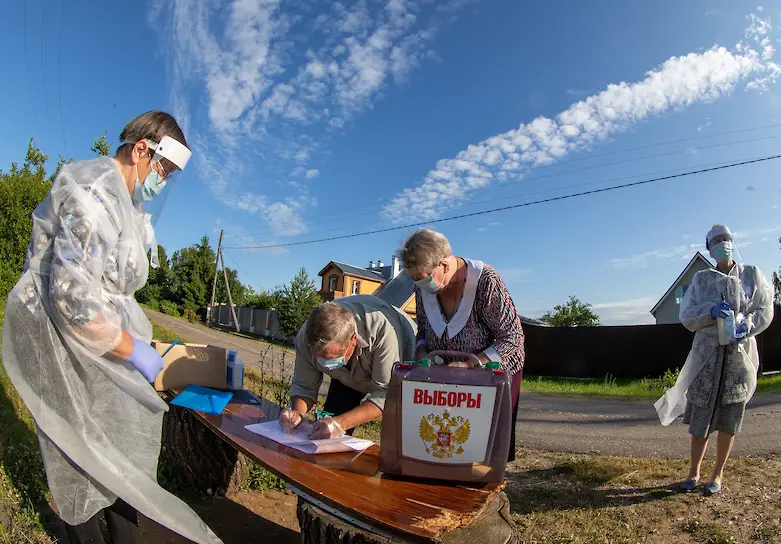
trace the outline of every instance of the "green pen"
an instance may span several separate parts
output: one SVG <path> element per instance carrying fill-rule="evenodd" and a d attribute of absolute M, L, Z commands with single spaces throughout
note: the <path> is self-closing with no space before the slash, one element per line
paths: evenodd
<path fill-rule="evenodd" d="M 316 420 L 318 420 L 327 417 L 334 417 L 333 413 L 321 410 L 316 410 L 315 414 Z"/>

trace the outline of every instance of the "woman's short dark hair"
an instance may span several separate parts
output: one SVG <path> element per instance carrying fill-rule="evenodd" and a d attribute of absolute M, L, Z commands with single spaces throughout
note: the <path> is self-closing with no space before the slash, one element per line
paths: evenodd
<path fill-rule="evenodd" d="M 153 110 L 139 115 L 127 124 L 120 134 L 119 139 L 122 143 L 117 150 L 117 156 L 128 153 L 136 142 L 146 139 L 159 143 L 164 136 L 168 136 L 187 146 L 184 134 L 174 117 L 167 113 L 162 111 Z M 175 166 L 166 161 L 163 165 L 164 169 L 170 172 Z"/>

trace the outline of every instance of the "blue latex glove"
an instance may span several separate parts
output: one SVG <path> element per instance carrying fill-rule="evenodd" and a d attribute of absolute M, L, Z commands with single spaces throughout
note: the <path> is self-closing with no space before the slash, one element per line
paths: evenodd
<path fill-rule="evenodd" d="M 711 307 L 711 318 L 715 320 L 715 319 L 719 318 L 724 319 L 727 317 L 728 313 L 727 313 L 731 308 L 730 304 L 725 301 L 723 301 Z"/>
<path fill-rule="evenodd" d="M 746 338 L 748 333 L 748 328 L 746 323 L 742 323 L 736 327 L 735 335 L 735 339 L 731 341 L 731 345 L 735 345 Z"/>
<path fill-rule="evenodd" d="M 154 348 L 142 341 L 134 338 L 133 340 L 134 350 L 128 360 L 146 379 L 150 383 L 154 381 L 159 372 L 163 369 L 164 364 L 162 358 Z"/>

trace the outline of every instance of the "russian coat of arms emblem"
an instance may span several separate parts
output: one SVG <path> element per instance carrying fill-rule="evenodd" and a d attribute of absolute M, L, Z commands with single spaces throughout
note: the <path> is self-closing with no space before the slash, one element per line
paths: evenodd
<path fill-rule="evenodd" d="M 419 427 L 419 435 L 425 445 L 426 452 L 434 457 L 441 459 L 451 458 L 464 452 L 463 444 L 468 441 L 470 434 L 470 421 L 460 416 L 453 416 L 447 411 L 440 415 L 430 415 L 422 417 Z"/>

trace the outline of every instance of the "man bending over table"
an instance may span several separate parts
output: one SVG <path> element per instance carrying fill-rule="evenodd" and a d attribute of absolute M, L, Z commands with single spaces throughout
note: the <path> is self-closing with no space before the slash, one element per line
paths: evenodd
<path fill-rule="evenodd" d="M 309 435 L 310 439 L 328 439 L 351 433 L 356 426 L 381 417 L 394 362 L 413 359 L 416 339 L 416 325 L 406 314 L 376 297 L 369 295 L 354 295 L 320 305 L 313 310 L 295 338 L 296 358 L 291 390 L 291 408 L 283 411 L 280 417 L 280 425 L 290 432 L 299 425 L 315 403 L 325 373 L 331 380 L 323 411 L 332 414 L 315 422 Z"/>

